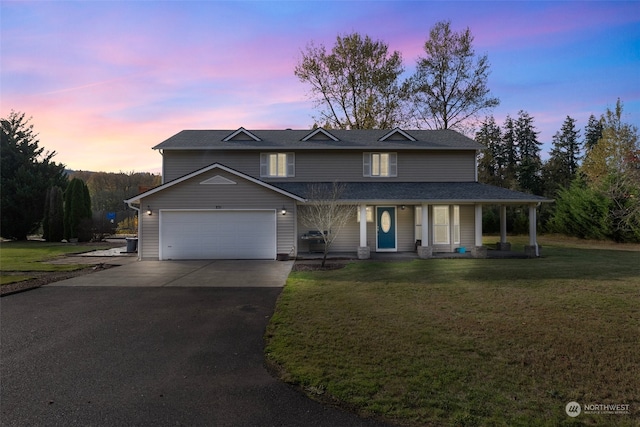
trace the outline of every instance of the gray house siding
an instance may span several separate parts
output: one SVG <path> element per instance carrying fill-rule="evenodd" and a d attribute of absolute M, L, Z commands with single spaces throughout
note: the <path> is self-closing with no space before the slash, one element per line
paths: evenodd
<path fill-rule="evenodd" d="M 228 151 L 199 150 L 191 151 L 171 150 L 163 152 L 163 183 L 168 182 L 215 163 L 221 164 L 251 176 L 255 177 L 259 177 L 260 168 L 258 152 Z"/>
<path fill-rule="evenodd" d="M 405 207 L 404 211 L 399 206 L 396 210 L 397 226 L 397 250 L 401 252 L 411 251 L 415 250 L 415 225 L 414 211 L 413 207 Z"/>
<path fill-rule="evenodd" d="M 460 246 L 463 246 L 469 249 L 473 248 L 475 245 L 475 205 L 460 205 L 460 220 L 461 226 L 460 235 L 461 239 Z"/>
<path fill-rule="evenodd" d="M 231 168 L 268 182 L 320 182 L 324 181 L 363 182 L 381 180 L 403 182 L 466 182 L 475 181 L 475 150 L 461 151 L 397 151 L 397 177 L 373 178 L 363 176 L 363 151 L 351 150 L 307 150 L 295 151 L 295 176 L 287 178 L 260 178 L 260 152 L 274 152 L 268 148 L 263 151 L 187 150 L 183 151 L 178 150 L 164 151 L 163 181 L 167 182 L 217 162 Z"/>
<path fill-rule="evenodd" d="M 141 210 L 140 214 L 141 226 L 140 230 L 141 244 L 139 256 L 143 259 L 159 259 L 159 210 L 173 209 L 190 210 L 222 209 L 227 210 L 273 209 L 276 213 L 277 252 L 290 254 L 294 255 L 296 242 L 295 233 L 295 200 L 234 175 L 218 169 L 215 169 L 174 185 L 174 186 L 141 199 Z M 237 184 L 201 184 L 201 182 L 219 175 Z M 151 216 L 145 214 L 148 206 L 153 211 Z M 283 207 L 287 210 L 287 214 L 283 216 L 280 212 Z"/>

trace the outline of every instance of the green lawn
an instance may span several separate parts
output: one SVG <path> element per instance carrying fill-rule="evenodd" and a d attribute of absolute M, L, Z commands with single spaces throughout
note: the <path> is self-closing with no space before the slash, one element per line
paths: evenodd
<path fill-rule="evenodd" d="M 65 265 L 47 263 L 47 261 L 58 256 L 73 253 L 79 253 L 108 248 L 108 245 L 102 246 L 89 246 L 65 243 L 55 243 L 36 241 L 24 241 L 20 242 L 4 242 L 0 243 L 0 271 L 2 274 L 0 277 L 0 285 L 11 283 L 32 278 L 27 272 L 38 272 L 71 271 L 86 267 L 85 265 L 63 264 Z M 18 272 L 28 274 L 15 274 Z"/>
<path fill-rule="evenodd" d="M 381 417 L 402 425 L 607 425 L 634 426 L 640 417 L 640 257 L 638 246 L 605 246 L 568 239 L 541 239 L 544 258 L 493 260 L 458 259 L 420 260 L 408 262 L 354 262 L 339 270 L 291 273 L 267 331 L 266 355 L 270 363 L 278 367 L 284 380 L 301 385 L 310 395 L 327 400 L 336 400 L 362 414 Z M 565 405 L 572 400 L 584 404 L 630 404 L 631 415 L 582 414 L 574 419 L 565 414 Z"/>

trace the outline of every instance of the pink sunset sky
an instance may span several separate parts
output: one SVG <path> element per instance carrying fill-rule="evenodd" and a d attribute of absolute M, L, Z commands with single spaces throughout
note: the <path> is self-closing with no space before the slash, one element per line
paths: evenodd
<path fill-rule="evenodd" d="M 500 126 L 508 113 L 514 118 L 523 109 L 533 117 L 546 158 L 553 137 L 569 114 L 583 130 L 591 113 L 599 117 L 620 98 L 624 105 L 624 121 L 640 127 L 640 2 L 579 2 L 472 2 L 398 1 L 246 2 L 190 1 L 36 2 L 3 0 L 0 4 L 1 19 L 0 110 L 3 118 L 13 110 L 29 115 L 44 149 L 57 152 L 55 160 L 74 170 L 160 172 L 161 156 L 150 148 L 183 129 L 261 129 L 310 128 L 314 111 L 307 87 L 292 74 L 301 52 L 310 40 L 332 48 L 336 35 L 357 32 L 382 41 L 402 53 L 407 76 L 412 72 L 430 28 L 439 20 L 450 20 L 455 30 L 471 28 L 477 53 L 487 54 L 491 63 L 490 88 L 502 104 L 492 112 Z"/>

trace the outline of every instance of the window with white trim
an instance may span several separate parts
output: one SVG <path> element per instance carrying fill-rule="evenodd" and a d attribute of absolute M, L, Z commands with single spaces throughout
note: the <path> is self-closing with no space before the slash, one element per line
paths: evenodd
<path fill-rule="evenodd" d="M 438 244 L 450 244 L 449 211 L 449 206 L 444 206 L 433 206 L 433 243 L 437 245 Z"/>
<path fill-rule="evenodd" d="M 453 243 L 457 245 L 458 244 L 460 244 L 460 208 L 458 205 L 454 205 L 453 208 Z"/>
<path fill-rule="evenodd" d="M 393 177 L 397 176 L 397 153 L 379 152 L 365 152 L 363 155 L 363 176 L 368 177 Z"/>
<path fill-rule="evenodd" d="M 417 240 L 421 240 L 422 238 L 422 206 L 415 206 L 414 213 L 415 225 L 414 223 L 415 228 L 414 229 L 415 239 Z M 425 246 L 427 245 L 425 241 Z"/>
<path fill-rule="evenodd" d="M 260 177 L 291 177 L 295 176 L 295 158 L 294 153 L 289 152 L 287 153 L 261 153 L 260 158 Z"/>
<path fill-rule="evenodd" d="M 450 206 L 446 205 L 442 205 L 438 206 L 433 206 L 433 244 L 450 244 L 451 240 L 455 244 L 460 244 L 460 209 L 459 205 Z"/>
<path fill-rule="evenodd" d="M 373 207 L 371 206 L 366 206 L 366 222 L 369 223 L 373 223 Z M 357 212 L 357 222 L 359 223 L 361 218 L 361 214 L 360 207 L 358 207 Z"/>

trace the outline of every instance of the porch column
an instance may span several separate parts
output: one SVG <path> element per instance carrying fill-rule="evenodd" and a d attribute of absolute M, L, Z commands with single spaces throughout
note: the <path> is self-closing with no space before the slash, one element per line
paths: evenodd
<path fill-rule="evenodd" d="M 433 254 L 433 248 L 429 244 L 429 206 L 427 203 L 423 203 L 421 207 L 421 246 L 418 247 L 418 256 L 423 259 L 431 258 Z"/>
<path fill-rule="evenodd" d="M 472 256 L 475 258 L 486 258 L 487 254 L 487 249 L 483 246 L 482 237 L 482 205 L 478 203 L 475 206 L 475 246 L 472 250 Z"/>
<path fill-rule="evenodd" d="M 506 205 L 500 205 L 500 241 L 497 245 L 497 250 L 504 251 L 511 251 L 511 244 L 507 242 L 507 209 Z"/>
<path fill-rule="evenodd" d="M 358 259 L 370 259 L 370 249 L 367 244 L 367 215 L 366 204 L 359 205 L 360 217 L 360 244 L 358 248 Z"/>
<path fill-rule="evenodd" d="M 533 203 L 529 205 L 529 245 L 525 245 L 525 254 L 530 257 L 539 257 L 539 248 L 537 242 L 537 204 Z"/>

